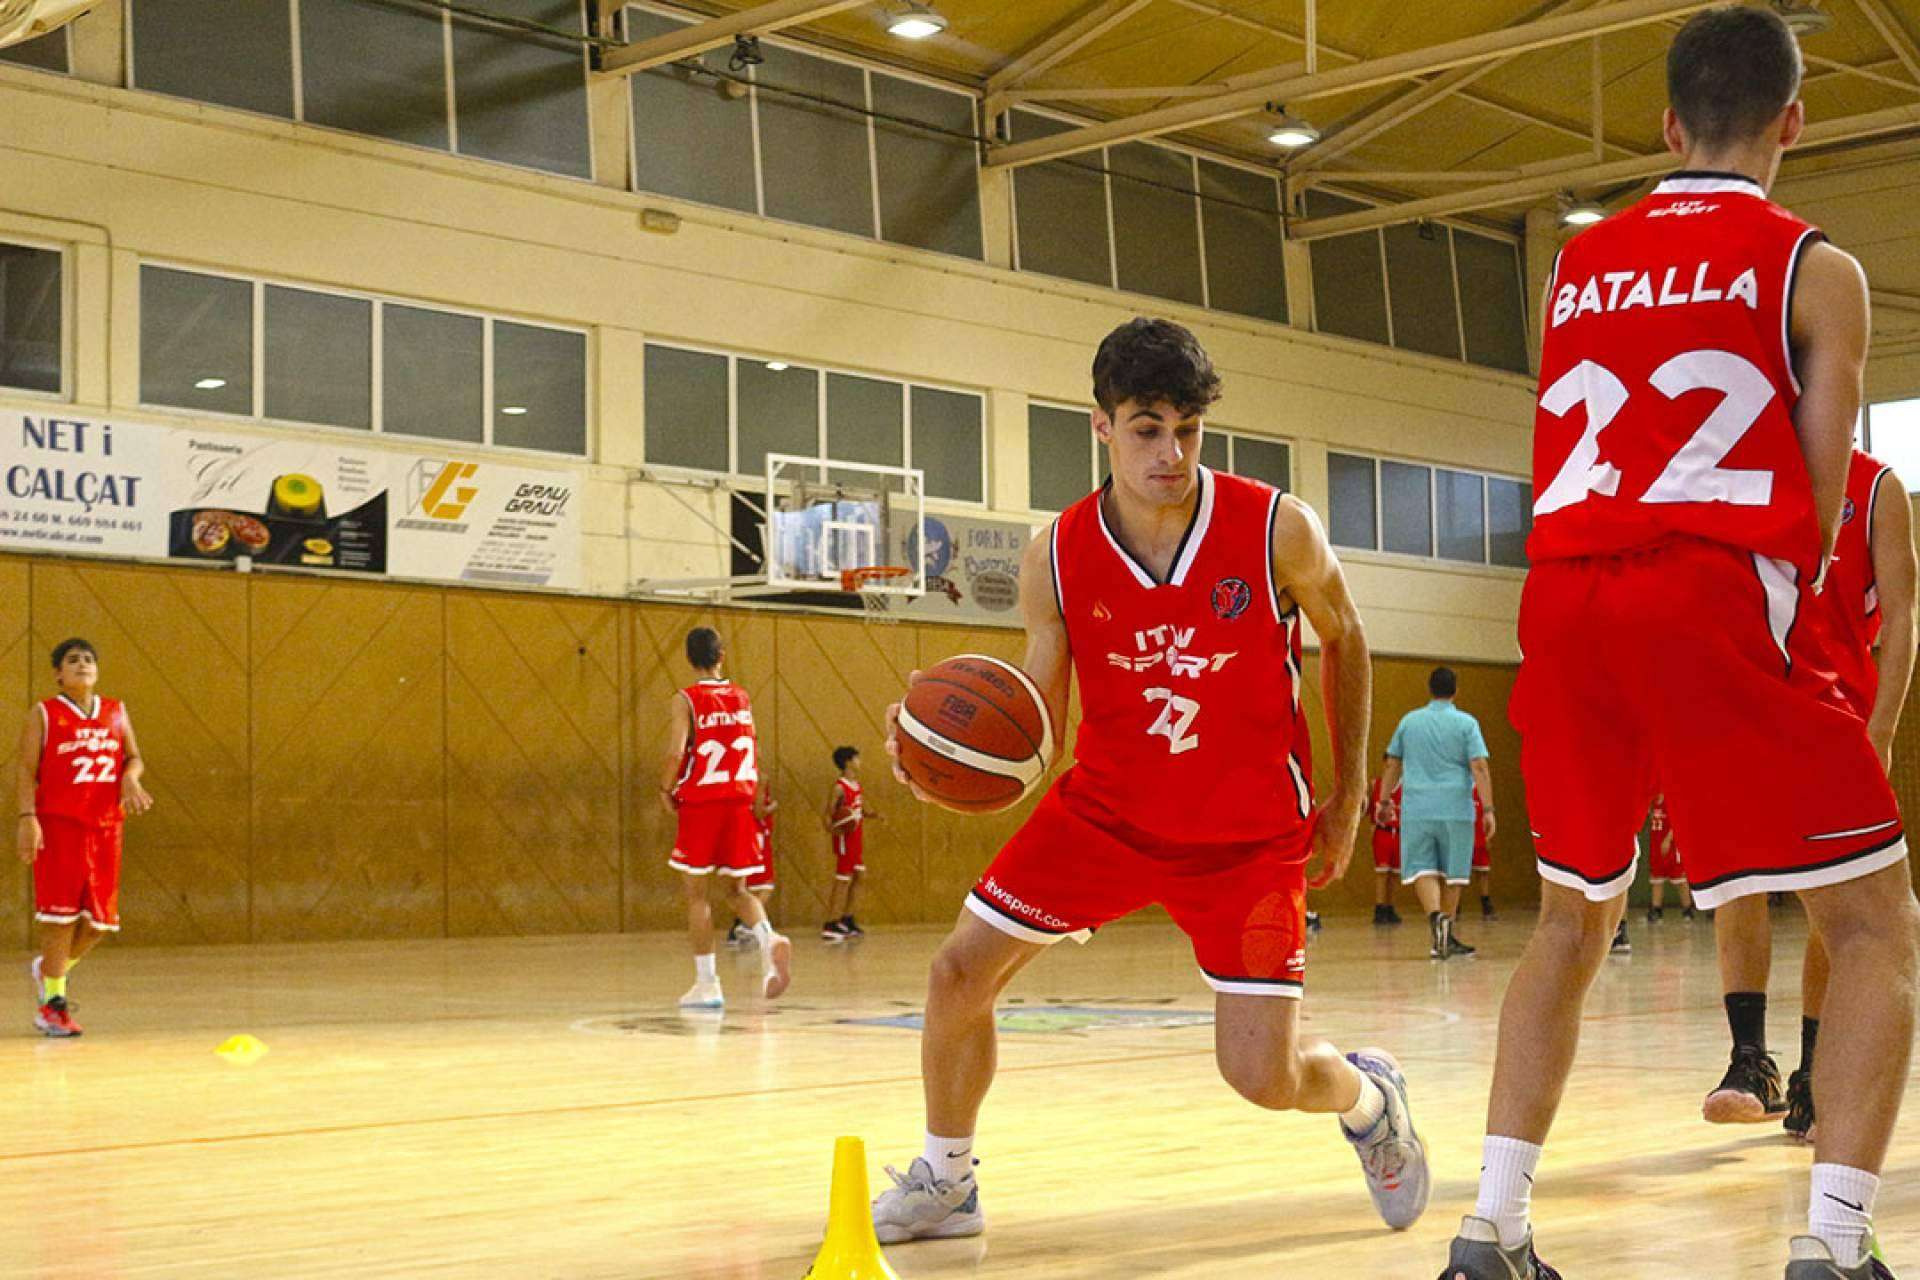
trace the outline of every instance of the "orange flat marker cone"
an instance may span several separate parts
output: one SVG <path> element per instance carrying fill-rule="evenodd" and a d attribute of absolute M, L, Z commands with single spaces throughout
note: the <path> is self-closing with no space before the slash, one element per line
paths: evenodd
<path fill-rule="evenodd" d="M 885 1260 L 873 1229 L 863 1141 L 857 1137 L 841 1137 L 836 1140 L 828 1221 L 823 1244 L 804 1280 L 899 1280 Z"/>

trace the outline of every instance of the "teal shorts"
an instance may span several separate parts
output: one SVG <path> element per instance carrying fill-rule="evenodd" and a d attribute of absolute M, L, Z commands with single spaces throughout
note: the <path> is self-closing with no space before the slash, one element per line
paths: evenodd
<path fill-rule="evenodd" d="M 1474 838 L 1473 820 L 1438 820 L 1403 818 L 1401 829 L 1401 863 L 1400 876 L 1403 883 L 1409 883 L 1423 876 L 1440 876 L 1449 884 L 1467 885 L 1470 881 Z"/>

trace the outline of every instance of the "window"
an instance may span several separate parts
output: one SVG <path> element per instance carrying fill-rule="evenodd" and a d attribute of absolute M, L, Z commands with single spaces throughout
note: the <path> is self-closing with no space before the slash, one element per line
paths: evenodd
<path fill-rule="evenodd" d="M 870 71 L 880 212 L 880 235 L 888 241 L 980 260 L 984 255 L 980 205 L 974 100 L 968 96 Z"/>
<path fill-rule="evenodd" d="M 64 27 L 47 35 L 0 49 L 0 61 L 70 75 L 70 50 L 68 29 Z"/>
<path fill-rule="evenodd" d="M 1471 362 L 1523 374 L 1529 371 L 1527 309 L 1518 246 L 1510 242 L 1454 230 L 1453 239 L 1466 357 Z"/>
<path fill-rule="evenodd" d="M 767 453 L 830 457 L 875 465 L 905 465 L 922 470 L 928 497 L 975 503 L 985 501 L 984 398 L 976 393 L 911 384 L 876 376 L 798 366 L 767 358 L 690 350 L 649 343 L 645 350 L 645 458 L 651 464 L 752 477 L 764 475 Z"/>
<path fill-rule="evenodd" d="M 1100 169 L 1103 153 L 1095 152 L 1015 169 L 1013 178 L 1018 264 L 1021 269 L 1104 286 L 1114 285 L 1105 176 Z M 1029 112 L 1016 110 L 1010 113 L 1012 136 L 1017 142 L 1043 139 L 1069 130 L 1074 126 Z"/>
<path fill-rule="evenodd" d="M 1285 493 L 1291 491 L 1291 463 L 1290 446 L 1286 443 L 1241 435 L 1233 438 L 1233 461 L 1230 469 L 1236 474 L 1263 481 Z"/>
<path fill-rule="evenodd" d="M 141 402 L 187 410 L 584 456 L 586 452 L 586 333 L 387 301 L 146 264 L 141 267 Z M 382 372 L 376 386 L 373 354 L 377 344 Z M 255 362 L 255 315 L 263 341 Z M 490 423 L 485 408 L 490 392 L 495 409 Z M 493 382 L 486 385 L 489 348 Z"/>
<path fill-rule="evenodd" d="M 1285 323 L 1288 317 L 1278 185 L 1272 177 L 1200 159 L 1198 169 L 1209 303 L 1213 308 Z"/>
<path fill-rule="evenodd" d="M 651 68 L 629 77 L 634 124 L 634 184 L 637 189 L 751 213 L 759 212 L 752 109 L 746 85 L 691 70 L 686 63 Z M 686 23 L 630 7 L 626 12 L 628 40 L 635 42 L 679 29 Z M 725 65 L 725 52 L 710 52 L 695 60 L 699 66 Z"/>
<path fill-rule="evenodd" d="M 1038 511 L 1061 511 L 1108 479 L 1108 454 L 1090 431 L 1090 411 L 1032 403 L 1029 407 L 1028 444 L 1029 506 Z M 1244 434 L 1208 424 L 1202 438 L 1201 463 L 1210 468 L 1263 481 L 1287 493 L 1291 487 L 1291 455 L 1288 443 Z"/>
<path fill-rule="evenodd" d="M 1329 453 L 1329 530 L 1335 545 L 1464 563 L 1526 568 L 1525 543 L 1531 524 L 1531 488 L 1526 482 L 1506 477 L 1349 454 Z"/>
<path fill-rule="evenodd" d="M 1920 492 L 1920 432 L 1920 398 L 1874 404 L 1867 411 L 1865 448 L 1881 461 L 1892 467 L 1906 483 L 1909 492 Z"/>
<path fill-rule="evenodd" d="M 865 73 L 861 68 L 777 47 L 763 47 L 764 63 L 754 70 L 766 216 L 870 237 L 877 234 L 865 102 Z"/>
<path fill-rule="evenodd" d="M 1117 282 L 1120 289 L 1201 305 L 1205 299 L 1200 260 L 1198 211 L 1194 194 L 1194 160 L 1188 155 L 1143 143 L 1132 143 L 1109 149 Z"/>
<path fill-rule="evenodd" d="M 1383 231 L 1387 265 L 1393 338 L 1398 347 L 1450 359 L 1462 359 L 1458 303 L 1456 299 L 1450 229 L 1430 222 L 1389 227 Z"/>
<path fill-rule="evenodd" d="M 0 387 L 59 395 L 63 389 L 63 259 L 58 250 L 0 242 Z"/>
<path fill-rule="evenodd" d="M 580 178 L 592 177 L 585 49 L 565 34 L 584 31 L 580 0 L 493 0 L 492 11 L 555 28 L 556 34 L 508 28 L 427 6 L 376 0 L 231 0 L 214 6 L 199 0 L 128 0 L 131 83 L 138 88 Z"/>

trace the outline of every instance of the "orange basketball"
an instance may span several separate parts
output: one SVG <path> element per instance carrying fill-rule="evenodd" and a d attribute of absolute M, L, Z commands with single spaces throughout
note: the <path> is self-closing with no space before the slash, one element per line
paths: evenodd
<path fill-rule="evenodd" d="M 1044 776 L 1054 748 L 1051 720 L 1042 695 L 1023 671 L 994 657 L 968 654 L 950 658 L 921 673 L 909 689 L 900 709 L 898 742 L 900 765 L 920 790 L 945 807 L 962 812 L 991 812 L 1008 808 L 1024 797 Z"/>

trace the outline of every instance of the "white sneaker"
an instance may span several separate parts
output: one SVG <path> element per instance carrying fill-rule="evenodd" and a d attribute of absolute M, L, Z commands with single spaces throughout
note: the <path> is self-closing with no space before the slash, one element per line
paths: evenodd
<path fill-rule="evenodd" d="M 698 980 L 679 1000 L 679 1007 L 691 1009 L 719 1009 L 724 1007 L 724 998 L 718 979 L 710 981 Z"/>
<path fill-rule="evenodd" d="M 925 1157 L 915 1159 L 904 1176 L 891 1166 L 885 1168 L 894 1185 L 873 1201 L 872 1214 L 876 1237 L 881 1244 L 896 1244 L 918 1239 L 952 1238 L 978 1235 L 984 1231 L 984 1216 L 981 1210 L 977 1182 L 972 1173 L 957 1181 L 937 1181 Z"/>
<path fill-rule="evenodd" d="M 1383 1050 L 1370 1048 L 1348 1055 L 1348 1060 L 1382 1089 L 1386 1104 L 1383 1115 L 1366 1134 L 1353 1134 L 1341 1123 L 1342 1132 L 1358 1153 L 1376 1209 L 1389 1227 L 1404 1231 L 1419 1219 L 1427 1205 L 1431 1182 L 1425 1150 L 1411 1120 L 1405 1081 L 1396 1060 Z"/>
<path fill-rule="evenodd" d="M 768 998 L 779 997 L 791 984 L 791 944 L 789 938 L 773 932 L 764 952 L 764 995 Z"/>
<path fill-rule="evenodd" d="M 30 973 L 35 991 L 35 1002 L 37 1007 L 46 1003 L 46 995 L 42 972 L 43 956 L 36 955 L 30 965 Z"/>

